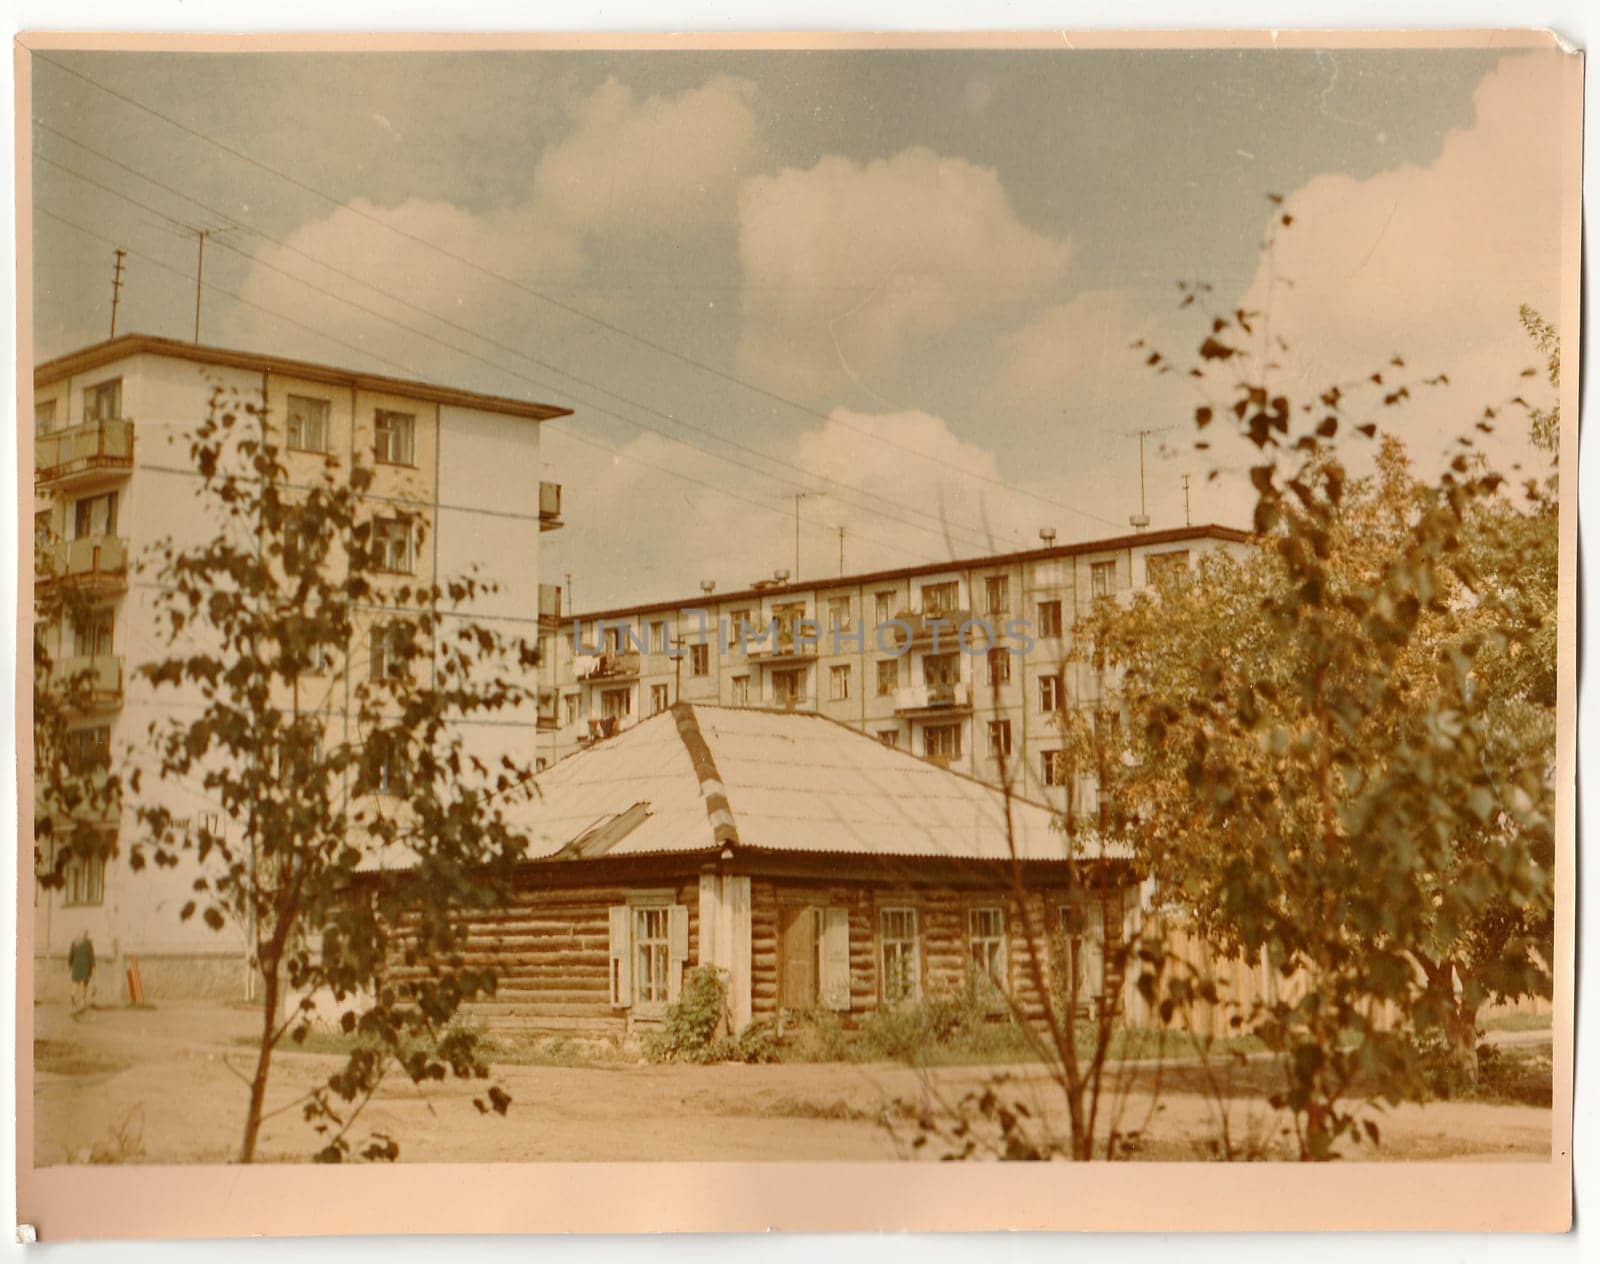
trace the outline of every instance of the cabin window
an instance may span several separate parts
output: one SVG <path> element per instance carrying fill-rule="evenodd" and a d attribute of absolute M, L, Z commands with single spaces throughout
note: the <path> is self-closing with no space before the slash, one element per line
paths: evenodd
<path fill-rule="evenodd" d="M 330 400 L 291 394 L 287 400 L 287 447 L 292 450 L 327 453 L 330 441 Z"/>
<path fill-rule="evenodd" d="M 1053 639 L 1062 637 L 1062 604 L 1060 600 L 1052 600 L 1038 603 L 1038 637 L 1045 639 Z"/>
<path fill-rule="evenodd" d="M 383 410 L 378 410 L 375 415 L 375 459 L 377 463 L 410 466 L 415 464 L 415 415 Z"/>
<path fill-rule="evenodd" d="M 684 965 L 688 955 L 688 907 L 673 903 L 670 894 L 638 893 L 629 903 L 609 908 L 609 997 L 612 1008 L 629 1009 L 642 1016 L 660 1016 L 679 996 Z"/>
<path fill-rule="evenodd" d="M 899 664 L 897 659 L 887 659 L 877 662 L 877 692 L 879 696 L 893 695 L 896 691 L 898 686 L 898 668 Z"/>
<path fill-rule="evenodd" d="M 1007 976 L 1005 914 L 1002 906 L 995 905 L 969 908 L 967 918 L 969 969 L 974 989 L 981 995 L 1001 996 L 1005 993 Z"/>
<path fill-rule="evenodd" d="M 881 991 L 883 1002 L 893 1004 L 914 999 L 920 994 L 920 962 L 917 909 L 907 906 L 887 906 L 879 909 L 880 966 Z"/>
<path fill-rule="evenodd" d="M 848 910 L 810 903 L 781 906 L 779 922 L 780 948 L 780 1003 L 783 1008 L 802 1011 L 823 1008 L 848 1011 L 850 1005 Z"/>
<path fill-rule="evenodd" d="M 1070 997 L 1082 1003 L 1101 996 L 1105 986 L 1105 959 L 1106 904 L 1098 893 L 1077 892 L 1073 900 L 1058 908 L 1060 943 L 1056 956 L 1056 968 L 1062 972 L 1058 986 L 1065 1000 Z"/>

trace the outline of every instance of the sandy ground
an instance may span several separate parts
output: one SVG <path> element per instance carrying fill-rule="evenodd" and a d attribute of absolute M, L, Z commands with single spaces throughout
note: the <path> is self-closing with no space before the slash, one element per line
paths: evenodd
<path fill-rule="evenodd" d="M 938 1143 L 912 1150 L 918 1111 L 956 1101 L 1000 1071 L 1009 1077 L 1001 1091 L 1065 1133 L 1062 1099 L 1038 1067 L 963 1067 L 921 1071 L 890 1065 L 649 1066 L 622 1062 L 572 1066 L 497 1067 L 497 1080 L 514 1098 L 508 1117 L 482 1116 L 471 1104 L 484 1085 L 446 1084 L 420 1090 L 396 1075 L 369 1105 L 353 1137 L 376 1129 L 396 1136 L 408 1161 L 670 1160 L 861 1160 L 940 1156 Z M 256 1026 L 250 1010 L 217 1006 L 93 1010 L 75 1018 L 64 1007 L 40 1005 L 35 1012 L 35 1159 L 41 1165 L 95 1161 L 206 1163 L 228 1161 L 238 1146 L 251 1051 L 237 1043 Z M 1350 1157 L 1386 1159 L 1541 1159 L 1551 1152 L 1551 1111 L 1538 1107 L 1436 1102 L 1389 1111 L 1378 1117 L 1383 1145 L 1351 1152 Z M 1215 1108 L 1204 1095 L 1172 1088 L 1155 1097 L 1147 1078 L 1132 1084 L 1120 1106 L 1108 1106 L 1102 1119 L 1138 1136 L 1139 1158 L 1201 1159 L 1220 1128 Z M 302 1161 L 318 1146 L 296 1103 L 339 1059 L 287 1052 L 275 1062 L 259 1158 Z M 1243 1093 L 1227 1104 L 1232 1137 L 1287 1145 L 1283 1120 L 1273 1118 L 1256 1093 Z"/>

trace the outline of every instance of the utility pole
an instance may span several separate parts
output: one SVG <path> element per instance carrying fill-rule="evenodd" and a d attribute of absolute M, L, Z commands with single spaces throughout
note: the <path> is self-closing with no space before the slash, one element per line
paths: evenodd
<path fill-rule="evenodd" d="M 845 541 L 846 529 L 842 524 L 839 528 L 839 576 L 843 578 L 845 571 Z"/>
<path fill-rule="evenodd" d="M 114 252 L 115 257 L 110 325 L 110 337 L 115 339 L 117 318 L 124 261 L 127 252 L 121 248 L 116 248 Z"/>
<path fill-rule="evenodd" d="M 194 341 L 197 345 L 200 341 L 201 315 L 201 305 L 203 285 L 203 263 L 205 242 L 212 230 L 205 228 L 196 229 L 198 245 L 194 332 Z"/>
<path fill-rule="evenodd" d="M 1181 479 L 1184 493 L 1185 513 L 1185 527 L 1192 526 L 1190 511 L 1190 487 L 1191 477 L 1187 472 L 1181 476 Z"/>

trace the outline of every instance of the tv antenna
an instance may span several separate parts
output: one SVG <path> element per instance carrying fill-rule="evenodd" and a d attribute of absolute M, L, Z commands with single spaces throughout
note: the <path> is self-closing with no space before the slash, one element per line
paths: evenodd
<path fill-rule="evenodd" d="M 220 238 L 225 234 L 236 230 L 238 226 L 231 223 L 224 223 L 216 225 L 195 225 L 169 219 L 164 226 L 167 231 L 182 237 L 195 237 L 197 244 L 197 262 L 193 340 L 197 345 L 200 341 L 203 287 L 203 277 L 205 246 L 208 239 Z"/>
<path fill-rule="evenodd" d="M 116 335 L 116 327 L 121 288 L 123 284 L 122 275 L 127 251 L 119 247 L 114 250 L 114 263 L 113 292 L 111 305 L 110 332 L 109 336 L 114 339 Z"/>
<path fill-rule="evenodd" d="M 1137 437 L 1139 442 L 1139 466 L 1140 508 L 1138 515 L 1131 515 L 1129 519 L 1130 525 L 1137 531 L 1142 531 L 1150 525 L 1150 518 L 1147 512 L 1145 486 L 1145 439 L 1150 436 L 1168 431 L 1172 427 L 1143 428 L 1130 432 L 1123 432 L 1128 437 Z"/>
<path fill-rule="evenodd" d="M 1185 472 L 1181 477 L 1184 496 L 1185 514 L 1185 527 L 1192 526 L 1190 511 L 1190 491 L 1191 475 Z"/>

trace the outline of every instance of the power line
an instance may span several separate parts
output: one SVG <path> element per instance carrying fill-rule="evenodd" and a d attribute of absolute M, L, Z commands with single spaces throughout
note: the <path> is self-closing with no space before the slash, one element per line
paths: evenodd
<path fill-rule="evenodd" d="M 331 334 L 244 297 L 224 287 L 208 282 L 204 287 L 306 332 L 382 363 L 417 381 L 432 382 L 430 378 L 407 365 Z M 570 432 L 565 437 L 708 489 L 719 494 L 744 502 L 787 520 L 787 511 L 761 499 L 750 497 L 622 450 L 612 445 L 577 432 Z M 35 210 L 91 238 L 112 245 L 111 239 L 44 206 L 36 204 Z M 153 256 L 137 250 L 129 250 L 128 255 L 141 259 L 188 282 L 195 280 L 193 276 Z M 867 537 L 884 547 L 906 555 L 936 561 L 924 552 L 908 549 L 876 537 Z"/>
<path fill-rule="evenodd" d="M 918 507 L 855 487 L 724 436 L 713 430 L 623 395 L 427 309 L 356 274 L 340 268 L 253 227 L 233 222 L 227 228 L 247 231 L 322 268 L 426 317 L 628 405 L 777 465 L 796 471 L 810 479 L 841 488 L 864 501 L 878 501 L 935 523 L 931 527 L 886 515 L 869 503 L 850 507 L 875 513 L 912 529 L 948 537 L 953 528 L 991 549 L 994 543 L 993 531 L 947 520 Z M 213 238 L 216 244 L 269 271 L 366 314 L 544 390 L 565 394 L 592 410 L 759 475 L 781 481 L 781 476 L 698 445 L 578 396 L 571 389 L 537 379 L 486 358 L 339 293 L 335 293 L 224 240 Z M 226 218 L 225 213 L 163 182 L 150 177 L 42 122 L 39 127 L 209 213 Z M 78 180 L 175 224 L 163 210 L 40 152 L 34 157 Z M 810 484 L 789 480 L 790 484 L 811 489 Z M 184 225 L 184 232 L 201 231 Z"/>
<path fill-rule="evenodd" d="M 753 382 L 696 359 L 683 352 L 570 304 L 397 226 L 180 121 L 45 54 L 35 51 L 34 57 L 248 164 L 347 212 L 577 318 L 795 410 L 837 424 L 877 442 L 931 462 L 960 471 L 964 475 L 1107 526 L 1118 527 L 1115 522 L 1062 501 L 972 471 L 961 464 L 898 442 L 789 398 Z"/>

